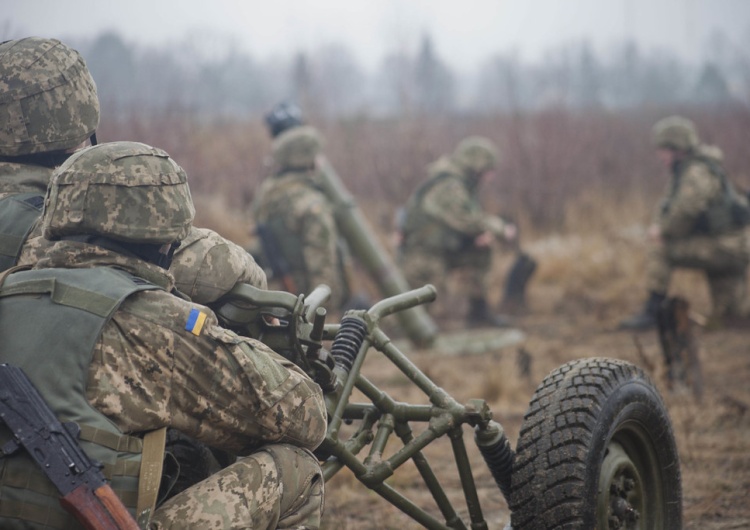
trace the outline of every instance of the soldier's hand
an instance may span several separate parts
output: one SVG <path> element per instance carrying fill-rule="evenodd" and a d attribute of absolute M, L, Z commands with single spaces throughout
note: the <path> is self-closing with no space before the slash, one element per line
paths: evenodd
<path fill-rule="evenodd" d="M 475 238 L 474 243 L 476 247 L 485 247 L 490 246 L 494 242 L 495 238 L 492 232 L 488 231 L 484 231 Z"/>
<path fill-rule="evenodd" d="M 517 226 L 513 223 L 507 223 L 503 228 L 503 236 L 508 243 L 515 241 L 518 235 L 518 230 Z"/>

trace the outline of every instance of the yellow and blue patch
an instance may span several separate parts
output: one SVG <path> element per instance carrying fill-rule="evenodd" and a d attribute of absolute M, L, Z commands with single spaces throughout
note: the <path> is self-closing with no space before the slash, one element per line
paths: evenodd
<path fill-rule="evenodd" d="M 202 329 L 206 319 L 207 315 L 203 312 L 197 309 L 192 309 L 189 314 L 188 319 L 185 326 L 185 329 L 190 332 L 197 336 L 200 335 Z"/>

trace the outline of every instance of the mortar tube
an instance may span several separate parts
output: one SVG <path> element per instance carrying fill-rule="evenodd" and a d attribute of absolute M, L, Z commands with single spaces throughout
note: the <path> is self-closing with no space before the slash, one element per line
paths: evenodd
<path fill-rule="evenodd" d="M 367 221 L 330 163 L 323 155 L 319 155 L 317 162 L 322 185 L 325 193 L 334 205 L 337 227 L 349 245 L 353 254 L 363 264 L 384 297 L 394 296 L 411 290 L 403 275 L 392 259 L 390 255 L 381 245 Z M 410 341 L 417 347 L 427 347 L 434 344 L 439 328 L 423 307 L 416 306 L 396 314 Z"/>

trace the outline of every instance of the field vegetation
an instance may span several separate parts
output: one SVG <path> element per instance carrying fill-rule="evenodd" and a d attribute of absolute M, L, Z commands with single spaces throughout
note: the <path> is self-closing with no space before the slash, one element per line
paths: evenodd
<path fill-rule="evenodd" d="M 644 294 L 642 278 L 646 248 L 645 228 L 668 180 L 650 147 L 650 126 L 667 114 L 683 113 L 696 121 L 704 141 L 721 146 L 728 170 L 737 185 L 750 190 L 750 109 L 743 105 L 706 108 L 657 108 L 615 112 L 603 110 L 571 111 L 553 108 L 537 112 L 431 118 L 413 115 L 403 119 L 375 119 L 363 116 L 337 120 L 320 118 L 314 122 L 326 139 L 325 152 L 386 246 L 394 213 L 424 176 L 426 166 L 468 134 L 483 134 L 494 140 L 503 152 L 496 179 L 486 183 L 482 195 L 487 209 L 519 222 L 523 247 L 539 261 L 539 268 L 529 287 L 530 313 L 517 319 L 527 338 L 522 347 L 533 359 L 529 377 L 519 374 L 516 348 L 467 357 L 432 357 L 428 351 L 414 354 L 414 361 L 459 401 L 475 397 L 486 399 L 515 444 L 522 417 L 535 386 L 555 366 L 577 357 L 606 356 L 628 359 L 646 368 L 663 392 L 674 423 L 682 464 L 686 529 L 749 529 L 750 523 L 750 330 L 698 330 L 705 384 L 701 402 L 683 389 L 668 391 L 664 384 L 660 350 L 655 333 L 632 334 L 615 330 L 617 321 L 640 307 Z M 149 114 L 119 113 L 116 119 L 104 119 L 98 135 L 102 141 L 137 140 L 164 148 L 187 170 L 198 213 L 196 224 L 214 229 L 250 249 L 254 243 L 250 204 L 267 167 L 270 142 L 261 121 L 207 121 L 177 108 Z M 327 528 L 412 528 L 413 523 L 343 472 L 327 486 Z M 472 452 L 480 494 L 492 528 L 502 528 L 508 520 L 507 507 L 477 454 Z M 695 271 L 679 271 L 671 290 L 688 298 L 695 313 L 706 315 L 711 307 L 705 280 Z M 513 256 L 506 249 L 497 248 L 490 299 L 498 302 L 504 277 Z M 376 364 L 372 380 L 397 395 L 410 393 L 389 371 L 389 366 Z M 416 499 L 426 502 L 416 472 L 393 478 L 412 489 Z M 445 457 L 438 466 L 450 472 L 455 466 Z M 429 449 L 439 457 L 445 446 Z"/>

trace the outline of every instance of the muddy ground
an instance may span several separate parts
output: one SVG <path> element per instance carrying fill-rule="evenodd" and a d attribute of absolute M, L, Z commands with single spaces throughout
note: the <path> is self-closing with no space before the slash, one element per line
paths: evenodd
<path fill-rule="evenodd" d="M 547 373 L 559 365 L 574 358 L 604 356 L 628 360 L 644 367 L 660 389 L 671 415 L 682 466 L 685 529 L 721 530 L 750 528 L 750 329 L 709 331 L 699 326 L 696 331 L 703 371 L 703 397 L 698 401 L 687 387 L 671 391 L 666 388 L 661 352 L 656 332 L 631 333 L 616 330 L 616 320 L 637 307 L 600 301 L 585 297 L 579 299 L 552 283 L 539 282 L 531 287 L 529 298 L 531 313 L 516 320 L 527 336 L 521 344 L 476 355 L 436 355 L 430 351 L 410 353 L 412 360 L 437 383 L 462 403 L 473 397 L 487 400 L 497 420 L 501 422 L 515 447 L 524 412 L 535 389 Z M 349 471 L 343 470 L 327 485 L 325 528 L 372 529 L 420 528 L 417 524 L 360 484 Z M 491 528 L 501 529 L 510 521 L 507 506 L 475 448 L 468 428 L 465 435 L 484 513 Z M 371 380 L 398 399 L 411 402 L 423 402 L 421 396 L 378 354 L 368 359 L 365 372 Z M 429 447 L 427 453 L 439 476 L 445 479 L 449 495 L 462 514 L 466 514 L 449 442 L 440 442 Z M 439 512 L 413 467 L 406 464 L 390 481 L 415 501 L 439 518 Z M 687 274 L 676 281 L 692 299 L 697 312 L 707 308 L 705 288 L 692 286 L 703 281 L 697 274 Z M 518 362 L 520 348 L 531 357 L 530 376 L 523 376 Z M 640 295 L 634 286 L 630 300 L 638 300 Z M 455 328 L 459 324 L 443 322 L 444 327 Z"/>

